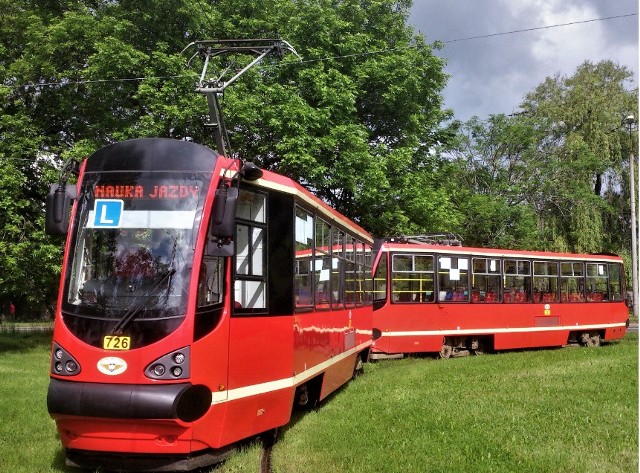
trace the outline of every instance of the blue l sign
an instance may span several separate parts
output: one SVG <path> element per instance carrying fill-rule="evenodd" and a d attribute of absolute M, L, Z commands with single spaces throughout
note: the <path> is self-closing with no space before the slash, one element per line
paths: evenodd
<path fill-rule="evenodd" d="M 93 227 L 110 227 L 115 228 L 119 227 L 122 215 L 124 203 L 123 200 L 117 200 L 95 199 Z"/>

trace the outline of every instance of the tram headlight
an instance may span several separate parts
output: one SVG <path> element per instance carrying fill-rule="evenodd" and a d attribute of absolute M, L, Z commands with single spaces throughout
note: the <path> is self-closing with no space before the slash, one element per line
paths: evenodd
<path fill-rule="evenodd" d="M 51 368 L 50 370 L 52 374 L 63 376 L 73 376 L 78 375 L 81 371 L 81 366 L 75 358 L 66 350 L 56 343 L 54 341 L 53 347 L 51 364 Z"/>
<path fill-rule="evenodd" d="M 184 347 L 166 354 L 150 363 L 145 369 L 145 374 L 149 379 L 164 380 L 186 379 L 190 377 L 190 347 Z"/>
<path fill-rule="evenodd" d="M 178 364 L 183 364 L 186 358 L 184 354 L 180 352 L 177 352 L 173 357 L 174 362 Z"/>

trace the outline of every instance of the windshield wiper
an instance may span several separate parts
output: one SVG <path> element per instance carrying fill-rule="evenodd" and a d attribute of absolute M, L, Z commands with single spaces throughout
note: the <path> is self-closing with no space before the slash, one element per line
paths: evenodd
<path fill-rule="evenodd" d="M 157 291 L 165 282 L 170 281 L 171 278 L 176 272 L 175 268 L 170 268 L 148 292 L 139 298 L 136 298 L 131 306 L 124 315 L 118 322 L 111 332 L 112 335 L 122 335 L 124 330 L 135 317 L 147 304 L 150 299 L 156 295 Z"/>

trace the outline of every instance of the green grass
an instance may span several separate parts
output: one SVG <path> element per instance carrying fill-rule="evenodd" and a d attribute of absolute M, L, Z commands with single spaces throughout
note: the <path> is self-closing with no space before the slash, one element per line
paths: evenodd
<path fill-rule="evenodd" d="M 49 377 L 49 354 L 51 343 L 51 332 L 37 332 L 33 333 L 0 333 L 0 375 L 2 379 L 0 388 L 0 471 L 13 473 L 54 472 L 64 471 L 64 458 L 53 420 L 48 415 L 46 404 L 46 395 Z"/>
<path fill-rule="evenodd" d="M 274 472 L 281 473 L 305 471 L 322 472 L 507 472 L 524 471 L 547 472 L 638 472 L 638 335 L 628 335 L 624 340 L 595 349 L 574 348 L 528 351 L 445 360 L 412 358 L 366 365 L 364 376 L 349 384 L 317 409 L 300 416 L 282 431 L 273 453 Z M 63 452 L 53 423 L 45 409 L 51 333 L 0 333 L 0 455 L 0 472 L 66 472 Z M 226 473 L 257 472 L 261 445 L 254 441 L 213 471 Z"/>
<path fill-rule="evenodd" d="M 416 359 L 382 362 L 367 366 L 365 375 L 349 385 L 317 411 L 307 414 L 285 431 L 274 449 L 275 472 L 311 471 L 316 472 L 509 472 L 524 471 L 547 472 L 638 472 L 638 340 L 636 335 L 628 335 L 623 342 L 609 344 L 597 349 L 572 348 L 529 351 L 446 360 Z"/>

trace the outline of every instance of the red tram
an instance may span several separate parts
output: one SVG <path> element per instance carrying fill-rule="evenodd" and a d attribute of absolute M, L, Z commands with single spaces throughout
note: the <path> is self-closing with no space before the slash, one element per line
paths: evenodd
<path fill-rule="evenodd" d="M 600 341 L 623 338 L 628 325 L 628 309 L 625 303 L 624 272 L 621 258 L 609 255 L 595 255 L 471 248 L 405 239 L 389 239 L 381 245 L 374 267 L 374 304 L 373 327 L 379 337 L 374 343 L 372 358 L 382 358 L 411 353 L 438 353 L 443 359 L 459 353 L 480 353 L 491 350 L 562 346 L 572 343 L 599 345 Z"/>
<path fill-rule="evenodd" d="M 48 396 L 48 411 L 55 420 L 69 464 L 88 468 L 189 470 L 220 460 L 229 444 L 288 423 L 294 405 L 321 400 L 349 380 L 370 349 L 372 337 L 371 274 L 371 236 L 291 180 L 186 141 L 154 138 L 118 142 L 94 153 L 80 165 L 77 185 L 54 184 L 47 200 L 47 226 L 49 233 L 68 234 L 54 332 Z M 75 198 L 69 224 L 68 208 Z"/>

